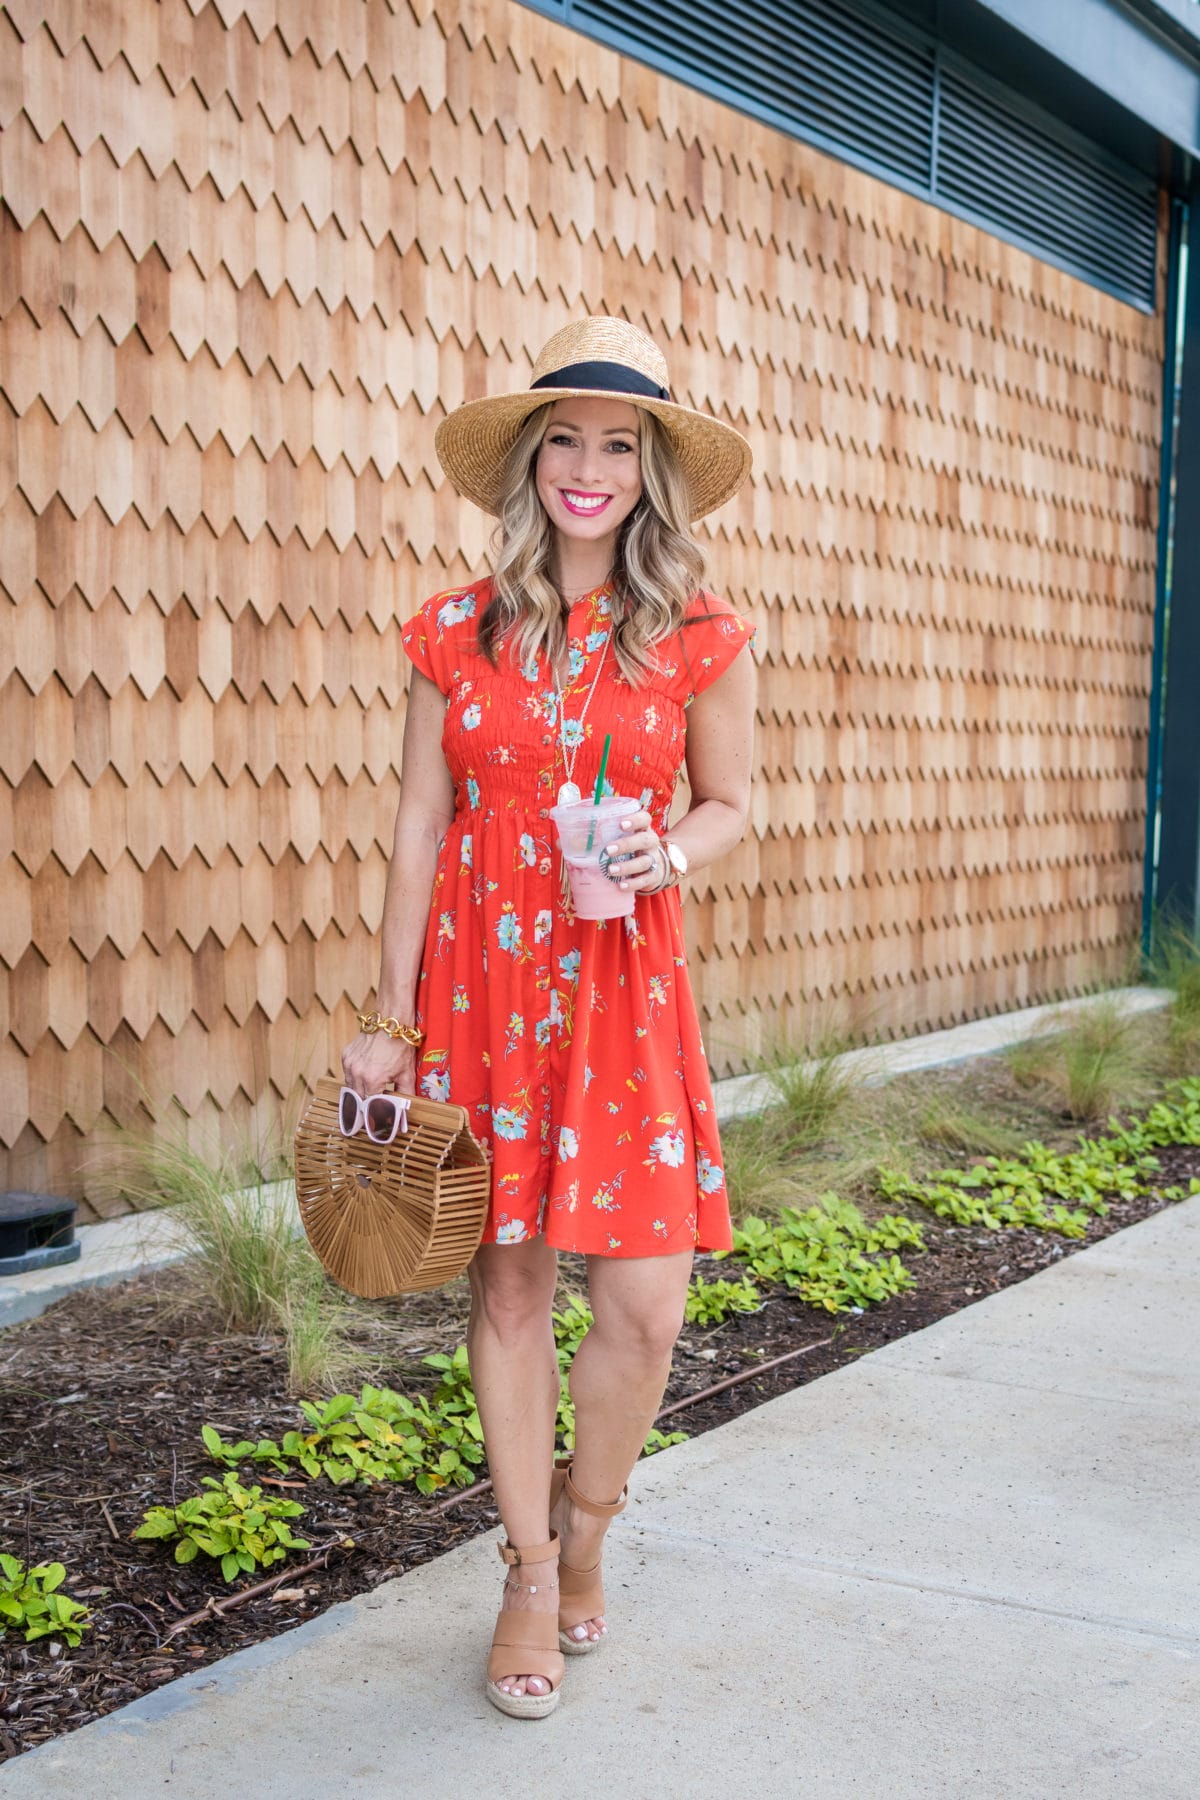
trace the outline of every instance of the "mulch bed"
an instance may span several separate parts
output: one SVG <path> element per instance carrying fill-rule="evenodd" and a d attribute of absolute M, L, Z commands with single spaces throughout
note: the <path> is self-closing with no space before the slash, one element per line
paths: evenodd
<path fill-rule="evenodd" d="M 174 1564 L 169 1549 L 129 1539 L 145 1508 L 196 1492 L 202 1476 L 216 1472 L 199 1441 L 201 1424 L 214 1423 L 226 1438 L 278 1436 L 298 1421 L 278 1344 L 220 1333 L 187 1306 L 185 1278 L 174 1271 L 114 1289 L 85 1291 L 0 1337 L 0 1545 L 27 1562 L 60 1560 L 70 1571 L 65 1591 L 92 1604 L 97 1622 L 75 1651 L 11 1634 L 0 1643 L 0 1761 L 99 1717 L 183 1673 L 287 1629 L 496 1525 L 489 1493 L 447 1504 L 397 1487 L 353 1490 L 309 1481 L 294 1493 L 307 1507 L 295 1530 L 318 1545 L 349 1537 L 354 1548 L 331 1548 L 324 1566 L 168 1638 L 171 1625 L 250 1582 L 228 1589 L 214 1570 Z M 1077 1242 L 1029 1230 L 990 1232 L 927 1220 L 925 1256 L 904 1255 L 919 1285 L 859 1317 L 831 1317 L 777 1293 L 760 1312 L 714 1328 L 688 1327 L 681 1340 L 665 1405 L 699 1393 L 721 1379 L 807 1345 L 822 1346 L 683 1410 L 663 1423 L 695 1435 L 1001 1289 L 1161 1209 L 1167 1203 L 1156 1195 L 1116 1205 Z M 421 1354 L 460 1342 L 464 1296 L 452 1292 L 393 1305 L 404 1325 L 402 1351 L 374 1379 L 409 1388 Z M 1200 1175 L 1200 1149 L 1161 1152 L 1163 1187 Z M 736 1269 L 701 1259 L 701 1273 L 731 1275 Z"/>

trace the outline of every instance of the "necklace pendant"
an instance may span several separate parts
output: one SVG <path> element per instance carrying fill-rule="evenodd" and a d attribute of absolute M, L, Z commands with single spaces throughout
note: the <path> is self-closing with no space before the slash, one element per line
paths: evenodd
<path fill-rule="evenodd" d="M 568 806 L 578 804 L 582 801 L 581 791 L 575 782 L 569 780 L 562 783 L 558 789 L 557 802 L 558 806 Z"/>

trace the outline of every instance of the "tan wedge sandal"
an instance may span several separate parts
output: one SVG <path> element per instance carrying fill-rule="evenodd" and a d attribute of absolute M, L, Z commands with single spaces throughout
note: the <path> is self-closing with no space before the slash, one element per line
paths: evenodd
<path fill-rule="evenodd" d="M 560 1602 L 558 1618 L 558 1640 L 561 1651 L 569 1655 L 585 1655 L 597 1648 L 602 1638 L 577 1640 L 570 1636 L 571 1630 L 591 1618 L 604 1614 L 605 1603 L 600 1560 L 590 1569 L 580 1570 L 566 1564 L 560 1557 L 559 1568 Z M 556 1459 L 551 1481 L 551 1510 L 557 1502 L 564 1488 L 572 1504 L 584 1512 L 598 1518 L 611 1518 L 622 1512 L 627 1504 L 628 1490 L 627 1485 L 618 1500 L 608 1503 L 597 1502 L 582 1494 L 573 1481 L 571 1470 L 572 1458 L 568 1455 Z"/>
<path fill-rule="evenodd" d="M 519 1718 L 543 1718 L 554 1710 L 559 1701 L 564 1668 L 563 1656 L 554 1644 L 558 1625 L 554 1614 L 504 1610 L 498 1616 L 487 1665 L 485 1692 L 491 1703 L 508 1716 Z M 552 1532 L 548 1543 L 532 1547 L 518 1547 L 505 1543 L 498 1546 L 499 1554 L 506 1566 L 519 1572 L 524 1563 L 550 1562 L 558 1553 L 558 1533 Z M 514 1695 L 497 1688 L 496 1682 L 514 1675 L 539 1676 L 550 1683 L 550 1693 Z M 518 1580 L 505 1584 L 517 1588 L 524 1585 Z M 541 1584 L 534 1584 L 528 1591 L 536 1591 Z"/>

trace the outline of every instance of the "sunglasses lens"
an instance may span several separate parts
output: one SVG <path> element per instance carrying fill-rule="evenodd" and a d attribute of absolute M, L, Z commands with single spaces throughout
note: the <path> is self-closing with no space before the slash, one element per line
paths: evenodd
<path fill-rule="evenodd" d="M 370 1136 L 377 1142 L 387 1142 L 394 1133 L 397 1115 L 397 1102 L 389 1096 L 378 1095 L 370 1097 L 367 1103 L 367 1129 Z"/>
<path fill-rule="evenodd" d="M 340 1129 L 344 1135 L 351 1135 L 355 1128 L 358 1116 L 357 1097 L 352 1090 L 344 1089 L 340 1097 Z"/>

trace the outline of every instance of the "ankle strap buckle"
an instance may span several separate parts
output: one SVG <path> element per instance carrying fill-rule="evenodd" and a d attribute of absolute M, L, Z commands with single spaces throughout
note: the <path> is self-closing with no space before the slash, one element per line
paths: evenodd
<path fill-rule="evenodd" d="M 525 1562 L 535 1563 L 552 1560 L 558 1555 L 559 1547 L 558 1532 L 552 1532 L 547 1543 L 533 1546 L 514 1546 L 506 1540 L 497 1545 L 498 1553 L 501 1559 L 507 1566 L 520 1568 Z"/>

